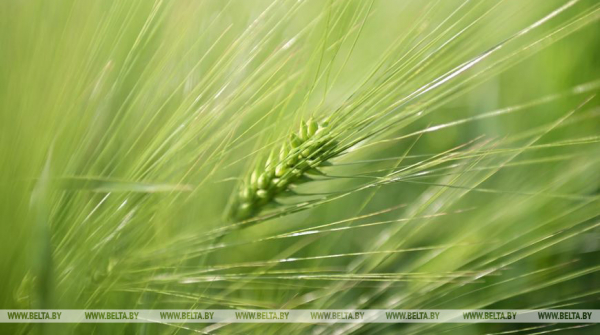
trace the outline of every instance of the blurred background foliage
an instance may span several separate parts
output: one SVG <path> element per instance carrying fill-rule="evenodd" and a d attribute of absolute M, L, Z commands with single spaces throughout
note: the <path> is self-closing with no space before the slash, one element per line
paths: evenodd
<path fill-rule="evenodd" d="M 240 308 L 424 308 L 599 308 L 600 125 L 597 93 L 600 86 L 600 4 L 594 0 L 417 1 L 263 0 L 197 1 L 180 0 L 30 1 L 5 0 L 0 3 L 0 242 L 1 308 L 140 308 Z M 321 170 L 328 175 L 294 189 L 299 195 L 281 201 L 279 218 L 261 217 L 235 230 L 224 214 L 240 181 L 307 117 L 338 117 L 336 132 L 342 144 L 367 136 Z M 38 327 L 3 325 L 8 332 L 85 333 L 317 333 L 435 333 L 472 334 L 511 331 L 527 332 L 597 333 L 597 326 L 492 324 L 472 325 L 298 325 L 185 325 L 67 324 Z"/>

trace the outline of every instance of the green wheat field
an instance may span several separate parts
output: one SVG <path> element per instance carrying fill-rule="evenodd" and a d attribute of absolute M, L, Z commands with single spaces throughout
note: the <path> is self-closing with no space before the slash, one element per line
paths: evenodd
<path fill-rule="evenodd" d="M 600 309 L 600 2 L 591 0 L 1 0 L 0 13 L 0 309 Z M 1 334 L 599 334 L 600 326 L 593 324 L 126 324 L 2 324 Z"/>

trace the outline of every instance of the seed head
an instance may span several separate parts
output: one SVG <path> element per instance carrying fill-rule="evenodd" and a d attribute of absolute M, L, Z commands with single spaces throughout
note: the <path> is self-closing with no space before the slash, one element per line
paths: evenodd
<path fill-rule="evenodd" d="M 332 139 L 326 122 L 320 124 L 311 118 L 306 122 L 302 122 L 298 134 L 291 133 L 287 142 L 282 145 L 277 156 L 272 151 L 263 170 L 254 169 L 248 180 L 242 184 L 230 216 L 235 220 L 243 220 L 256 215 L 267 204 L 273 202 L 276 197 L 287 190 L 293 184 L 311 180 L 305 175 L 309 170 L 317 168 L 326 162 L 337 145 Z"/>

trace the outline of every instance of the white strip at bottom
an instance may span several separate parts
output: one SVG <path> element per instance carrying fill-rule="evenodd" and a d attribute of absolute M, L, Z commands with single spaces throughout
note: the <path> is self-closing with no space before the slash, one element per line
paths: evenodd
<path fill-rule="evenodd" d="M 0 323 L 311 323 L 315 324 L 326 323 L 600 323 L 600 310 L 442 310 L 133 310 L 129 309 L 115 310 L 21 310 L 0 310 Z"/>

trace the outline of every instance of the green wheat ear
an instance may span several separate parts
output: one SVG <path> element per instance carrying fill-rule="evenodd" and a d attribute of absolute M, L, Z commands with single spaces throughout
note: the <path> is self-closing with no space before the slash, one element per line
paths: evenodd
<path fill-rule="evenodd" d="M 234 221 L 238 221 L 250 218 L 258 214 L 268 204 L 275 202 L 276 197 L 289 190 L 290 186 L 307 179 L 306 173 L 324 164 L 331 156 L 338 143 L 330 135 L 329 123 L 325 121 L 318 123 L 311 118 L 306 122 L 302 122 L 298 134 L 291 133 L 289 139 L 281 147 L 278 155 L 271 153 L 264 166 L 256 169 L 252 173 L 242 184 L 228 216 Z"/>

